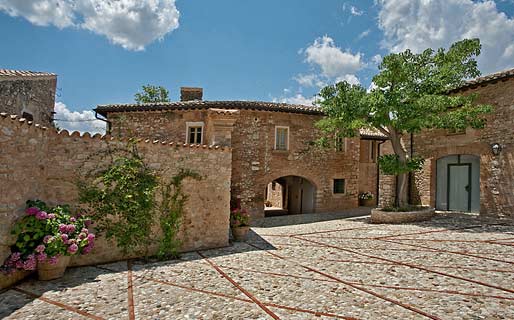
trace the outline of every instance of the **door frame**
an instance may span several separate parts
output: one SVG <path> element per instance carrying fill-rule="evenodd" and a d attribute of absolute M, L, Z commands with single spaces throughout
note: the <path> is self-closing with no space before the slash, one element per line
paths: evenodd
<path fill-rule="evenodd" d="M 451 170 L 450 172 L 451 167 L 458 166 L 467 166 L 468 168 L 468 187 L 469 189 L 467 190 L 468 194 L 467 205 L 467 212 L 471 212 L 471 201 L 472 193 L 471 195 L 472 187 L 472 163 L 460 163 L 460 158 L 458 159 L 459 163 L 451 163 L 447 164 L 447 211 L 450 211 L 450 194 Z"/>

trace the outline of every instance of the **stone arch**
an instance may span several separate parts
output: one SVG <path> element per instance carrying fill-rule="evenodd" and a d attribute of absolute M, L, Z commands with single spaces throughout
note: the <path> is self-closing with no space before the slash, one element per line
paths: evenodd
<path fill-rule="evenodd" d="M 316 208 L 316 198 L 317 186 L 311 179 L 298 175 L 280 175 L 280 176 L 267 179 L 266 186 L 264 192 L 264 210 L 266 215 L 287 214 L 293 214 L 314 213 Z"/>

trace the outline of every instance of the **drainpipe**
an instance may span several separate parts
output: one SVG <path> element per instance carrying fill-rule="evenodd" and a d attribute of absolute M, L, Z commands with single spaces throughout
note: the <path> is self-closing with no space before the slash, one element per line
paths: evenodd
<path fill-rule="evenodd" d="M 95 110 L 94 109 L 95 113 L 95 117 L 98 121 L 99 120 L 103 121 L 107 123 L 107 127 L 106 134 L 110 136 L 111 130 L 112 123 L 109 121 L 103 118 L 99 117 L 97 111 Z"/>
<path fill-rule="evenodd" d="M 411 172 L 409 172 L 408 191 L 408 198 L 409 204 L 412 204 L 412 197 L 413 199 L 412 191 L 413 173 Z M 414 136 L 412 132 L 410 134 L 410 157 L 412 160 L 414 151 L 413 148 L 413 142 Z"/>
<path fill-rule="evenodd" d="M 380 148 L 382 143 L 383 145 L 384 141 L 382 141 L 378 143 L 377 150 L 377 164 L 376 183 L 376 198 L 377 206 L 378 208 L 379 198 L 379 192 L 380 174 L 380 170 L 379 166 L 378 157 L 380 157 Z"/>

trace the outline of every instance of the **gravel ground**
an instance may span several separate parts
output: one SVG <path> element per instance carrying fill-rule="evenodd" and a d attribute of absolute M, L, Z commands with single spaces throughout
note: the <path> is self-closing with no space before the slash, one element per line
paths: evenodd
<path fill-rule="evenodd" d="M 370 225 L 367 217 L 348 217 L 365 213 L 365 208 L 350 213 L 286 216 L 267 218 L 257 223 L 246 242 L 234 242 L 230 247 L 186 253 L 178 260 L 155 262 L 125 261 L 103 265 L 68 269 L 63 279 L 45 282 L 29 279 L 0 294 L 0 318 L 13 319 L 337 319 L 514 319 L 514 224 L 485 220 L 473 215 L 459 214 L 440 214 L 430 222 L 399 225 Z"/>

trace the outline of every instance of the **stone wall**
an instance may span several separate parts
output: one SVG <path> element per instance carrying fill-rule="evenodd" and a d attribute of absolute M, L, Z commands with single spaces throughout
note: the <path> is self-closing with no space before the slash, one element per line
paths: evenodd
<path fill-rule="evenodd" d="M 377 180 L 378 166 L 377 161 L 378 145 L 381 141 L 365 140 L 360 140 L 360 149 L 359 172 L 359 193 L 365 192 L 369 192 L 373 193 L 375 204 L 377 200 Z M 373 160 L 370 156 L 370 147 L 375 149 L 374 157 Z"/>
<path fill-rule="evenodd" d="M 97 135 L 91 137 L 88 133 L 81 136 L 76 132 L 70 135 L 67 131 L 58 133 L 53 129 L 45 129 L 2 114 L 0 118 L 0 144 L 2 148 L 0 155 L 0 216 L 0 260 L 6 259 L 10 252 L 9 247 L 16 240 L 9 234 L 13 223 L 22 215 L 26 200 L 38 198 L 50 204 L 76 204 L 77 194 L 76 183 L 81 173 L 90 168 L 96 167 L 108 161 L 108 157 L 98 158 L 98 154 L 104 151 L 125 147 L 128 141 Z M 148 164 L 165 180 L 175 175 L 181 167 L 197 171 L 203 178 L 199 181 L 188 179 L 183 182 L 184 192 L 190 196 L 185 207 L 183 221 L 179 236 L 182 241 L 182 251 L 225 246 L 228 245 L 229 213 L 230 206 L 231 150 L 227 148 L 200 146 L 186 146 L 182 142 L 170 144 L 154 140 L 144 140 L 137 143 L 138 150 Z M 100 237 L 96 247 L 90 254 L 73 258 L 72 265 L 94 264 L 126 258 L 111 244 Z M 0 286 L 7 285 L 9 279 L 0 275 Z"/>
<path fill-rule="evenodd" d="M 359 171 L 359 138 L 347 139 L 346 151 L 339 151 L 332 149 L 321 150 L 311 144 L 319 137 L 314 124 L 321 116 L 285 112 L 209 109 L 207 110 L 182 110 L 110 113 L 107 119 L 112 122 L 112 134 L 118 136 L 128 136 L 132 135 L 151 138 L 186 141 L 186 122 L 204 122 L 204 143 L 210 144 L 214 142 L 232 147 L 233 152 L 232 163 L 232 201 L 248 209 L 254 218 L 264 217 L 264 202 L 266 185 L 276 179 L 287 176 L 298 176 L 306 179 L 315 186 L 315 199 L 314 212 L 327 212 L 358 207 Z M 289 150 L 285 151 L 274 150 L 275 126 L 289 126 Z M 333 194 L 333 179 L 346 179 L 346 194 Z"/>
<path fill-rule="evenodd" d="M 57 81 L 56 76 L 42 76 L 22 77 L 10 76 L 8 77 L 0 77 L 0 112 L 4 112 L 11 115 L 17 115 L 21 117 L 24 113 L 31 114 L 34 122 L 46 126 L 52 126 L 53 113 L 55 101 L 56 85 Z"/>

